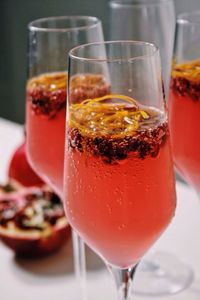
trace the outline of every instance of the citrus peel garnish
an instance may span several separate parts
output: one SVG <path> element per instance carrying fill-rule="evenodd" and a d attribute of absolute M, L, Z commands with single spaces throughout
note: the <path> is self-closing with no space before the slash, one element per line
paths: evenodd
<path fill-rule="evenodd" d="M 172 77 L 181 77 L 185 78 L 189 80 L 194 79 L 200 79 L 200 60 L 193 60 L 195 61 L 186 62 L 188 63 L 176 64 L 175 60 L 173 63 L 172 73 Z"/>
<path fill-rule="evenodd" d="M 66 90 L 67 84 L 67 73 L 65 72 L 55 72 L 53 73 L 48 73 L 40 75 L 29 80 L 28 79 L 27 85 L 27 89 L 38 88 L 44 89 L 47 92 L 51 92 L 59 89 L 63 89 Z"/>
<path fill-rule="evenodd" d="M 138 130 L 140 123 L 149 118 L 149 114 L 145 111 L 140 109 L 138 104 L 136 100 L 130 97 L 124 95 L 112 94 L 101 97 L 90 99 L 85 100 L 80 103 L 76 104 L 71 104 L 70 109 L 70 114 L 69 127 L 78 129 L 81 135 L 86 136 L 97 137 L 104 136 L 108 136 L 112 138 L 118 138 L 123 137 L 129 135 L 133 135 Z M 123 102 L 107 102 L 111 99 L 115 100 L 119 99 Z"/>

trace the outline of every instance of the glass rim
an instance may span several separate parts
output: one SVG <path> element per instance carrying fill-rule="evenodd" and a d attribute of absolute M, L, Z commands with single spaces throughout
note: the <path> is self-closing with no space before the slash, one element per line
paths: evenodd
<path fill-rule="evenodd" d="M 101 20 L 94 16 L 72 15 L 74 16 L 53 16 L 36 19 L 28 23 L 28 29 L 32 31 L 51 32 L 67 32 L 80 30 L 84 30 L 88 28 L 92 28 L 98 26 L 96 25 L 101 25 Z M 49 21 L 53 21 L 56 20 L 90 20 L 94 23 L 81 26 L 57 28 L 55 27 L 50 28 L 46 26 L 47 27 L 43 27 L 38 23 L 41 22 Z"/>
<path fill-rule="evenodd" d="M 142 41 L 126 40 L 114 40 L 116 41 L 111 41 L 97 42 L 89 43 L 77 46 L 71 49 L 68 54 L 70 58 L 78 60 L 84 62 L 127 62 L 139 59 L 141 59 L 154 56 L 157 53 L 159 53 L 159 49 L 155 44 L 147 42 Z M 126 58 L 101 58 L 89 58 L 81 56 L 75 55 L 74 52 L 82 48 L 91 47 L 89 46 L 98 45 L 117 44 L 123 44 L 144 45 L 148 45 L 153 48 L 153 52 L 149 54 L 140 55 L 132 57 Z"/>
<path fill-rule="evenodd" d="M 200 25 L 200 10 L 197 10 L 195 11 L 182 13 L 177 16 L 177 23 L 184 24 L 196 25 Z M 194 16 L 199 16 L 199 19 L 197 20 L 191 19 L 193 18 L 190 18 Z"/>
<path fill-rule="evenodd" d="M 109 3 L 110 6 L 114 5 L 117 6 L 132 6 L 149 5 L 147 6 L 155 5 L 159 5 L 165 3 L 174 3 L 174 1 L 172 0 L 110 0 Z"/>

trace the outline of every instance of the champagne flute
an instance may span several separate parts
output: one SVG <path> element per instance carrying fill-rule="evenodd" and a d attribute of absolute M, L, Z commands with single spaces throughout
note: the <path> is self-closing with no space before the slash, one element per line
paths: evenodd
<path fill-rule="evenodd" d="M 173 48 L 175 25 L 175 19 L 174 0 L 112 0 L 109 2 L 110 12 L 110 39 L 120 39 L 139 40 L 153 43 L 157 45 L 160 51 L 162 71 L 166 98 L 168 98 L 169 84 Z M 138 294 L 147 295 L 165 295 L 174 294 L 181 291 L 190 285 L 193 279 L 193 273 L 190 267 L 183 263 L 171 254 L 163 252 L 157 252 L 148 255 L 143 261 L 140 267 L 141 275 L 141 279 L 136 282 L 135 290 Z M 174 264 L 176 264 L 176 268 L 174 268 Z"/>
<path fill-rule="evenodd" d="M 166 94 L 168 92 L 170 72 L 171 68 L 171 60 L 173 49 L 173 45 L 175 25 L 175 13 L 173 0 L 112 0 L 109 2 L 110 14 L 110 40 L 120 39 L 145 41 L 156 44 L 160 51 L 162 71 L 165 89 Z"/>
<path fill-rule="evenodd" d="M 200 111 L 200 43 L 200 11 L 190 12 L 179 15 L 177 19 L 175 39 L 173 64 L 172 68 L 170 89 L 169 106 L 169 115 L 172 140 L 172 145 L 174 161 L 176 168 L 178 172 L 188 184 L 192 185 L 199 195 L 200 191 L 200 139 L 199 137 L 200 127 L 199 117 Z"/>
<path fill-rule="evenodd" d="M 169 139 L 168 123 L 163 96 L 159 51 L 153 44 L 143 42 L 125 41 L 113 41 L 111 42 L 86 44 L 72 49 L 69 53 L 69 78 L 67 110 L 67 128 L 64 177 L 64 201 L 66 213 L 70 224 L 85 241 L 105 262 L 113 276 L 116 284 L 119 299 L 130 299 L 130 286 L 137 266 L 142 257 L 160 236 L 169 224 L 174 215 L 176 203 L 175 186 Z M 97 91 L 96 97 L 81 94 L 80 97 L 75 97 L 74 83 L 82 76 L 90 76 L 94 79 L 99 76 L 107 90 L 107 94 L 102 97 Z M 94 84 L 95 89 L 99 88 Z"/>
<path fill-rule="evenodd" d="M 95 17 L 81 16 L 61 16 L 39 19 L 31 22 L 28 27 L 29 31 L 28 70 L 26 117 L 27 147 L 27 152 L 29 161 L 34 170 L 58 193 L 61 198 L 63 198 L 63 175 L 64 153 L 66 106 L 67 75 L 66 71 L 68 66 L 67 59 L 67 54 L 71 48 L 86 42 L 103 41 L 103 37 L 101 21 Z M 86 298 L 85 285 L 85 259 L 84 244 L 73 231 L 74 268 L 82 293 L 82 298 Z"/>

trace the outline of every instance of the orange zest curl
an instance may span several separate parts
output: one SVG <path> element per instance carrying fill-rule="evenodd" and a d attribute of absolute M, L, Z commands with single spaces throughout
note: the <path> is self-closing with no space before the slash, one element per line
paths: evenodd
<path fill-rule="evenodd" d="M 27 89 L 37 88 L 41 88 L 43 89 L 47 92 L 51 92 L 59 89 L 63 89 L 66 90 L 67 84 L 67 73 L 65 72 L 56 72 L 54 73 L 49 73 L 40 75 L 31 79 L 27 82 Z"/>
<path fill-rule="evenodd" d="M 80 103 L 76 104 L 71 104 L 70 109 L 70 116 L 69 127 L 78 129 L 81 135 L 88 136 L 93 138 L 102 136 L 106 136 L 112 138 L 120 138 L 128 135 L 132 135 L 136 133 L 141 123 L 146 120 L 150 118 L 149 114 L 145 111 L 140 109 L 137 101 L 128 96 L 115 94 L 110 94 L 102 97 L 91 99 L 84 100 Z M 111 103 L 111 98 L 113 100 Z"/>
<path fill-rule="evenodd" d="M 175 59 L 173 63 L 172 73 L 172 77 L 181 77 L 190 80 L 194 79 L 199 80 L 200 80 L 200 60 L 196 60 L 185 63 L 180 64 L 176 64 Z"/>

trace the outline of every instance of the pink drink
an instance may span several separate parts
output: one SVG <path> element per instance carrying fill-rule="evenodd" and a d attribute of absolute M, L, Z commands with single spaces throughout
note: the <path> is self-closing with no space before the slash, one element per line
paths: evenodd
<path fill-rule="evenodd" d="M 196 190 L 200 191 L 200 118 L 200 74 L 199 70 L 200 66 L 200 61 L 195 61 L 193 62 L 179 65 L 175 65 L 172 74 L 170 93 L 170 101 L 169 105 L 170 111 L 170 125 L 172 140 L 172 146 L 174 157 L 174 161 L 178 171 L 188 183 L 194 186 Z"/>
<path fill-rule="evenodd" d="M 69 146 L 66 154 L 65 205 L 68 218 L 71 224 L 91 248 L 102 256 L 111 264 L 123 268 L 129 267 L 139 260 L 150 247 L 159 237 L 170 221 L 174 214 L 176 202 L 175 197 L 174 180 L 169 141 L 168 126 L 162 114 L 155 110 L 145 109 L 149 116 L 148 120 L 142 120 L 137 129 L 126 135 L 124 130 L 121 136 L 116 134 L 112 135 L 109 130 L 103 133 L 98 122 L 97 133 L 91 132 L 89 128 L 96 121 L 92 119 L 93 107 L 89 116 L 82 111 L 84 120 L 90 119 L 90 124 L 86 121 L 85 125 L 79 113 L 79 121 L 73 121 L 75 113 L 71 115 L 69 134 Z M 121 112 L 131 109 L 124 106 Z M 104 110 L 105 121 L 108 114 Z M 111 125 L 117 124 L 113 118 Z M 119 131 L 123 130 L 120 124 Z M 129 127 L 123 127 L 127 131 Z"/>
<path fill-rule="evenodd" d="M 66 104 L 66 88 L 67 78 L 65 73 L 54 73 L 50 74 L 46 74 L 33 78 L 28 82 L 27 91 L 27 121 L 26 125 L 27 135 L 27 153 L 31 165 L 44 181 L 50 184 L 60 196 L 62 196 L 63 184 L 63 174 L 64 152 L 65 128 Z"/>
<path fill-rule="evenodd" d="M 45 74 L 30 79 L 27 85 L 27 112 L 26 116 L 27 120 L 26 126 L 27 134 L 27 150 L 28 158 L 33 168 L 41 177 L 47 183 L 62 197 L 63 191 L 63 179 L 64 157 L 65 126 L 66 118 L 66 99 L 67 77 L 65 72 Z M 105 94 L 108 90 L 108 89 L 102 76 L 95 76 L 88 74 L 87 75 L 74 77 L 71 94 L 75 101 L 77 97 L 81 100 L 91 96 L 96 96 Z"/>

